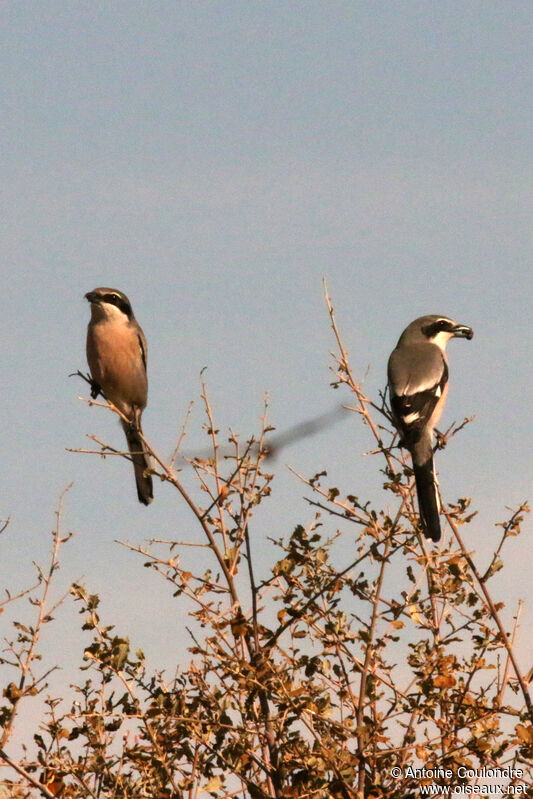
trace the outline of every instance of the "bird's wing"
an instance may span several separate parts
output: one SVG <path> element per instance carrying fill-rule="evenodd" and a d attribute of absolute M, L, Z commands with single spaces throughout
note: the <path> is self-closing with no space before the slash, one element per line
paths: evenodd
<path fill-rule="evenodd" d="M 407 447 L 411 449 L 418 440 L 427 432 L 431 433 L 432 421 L 438 404 L 444 401 L 448 379 L 448 370 L 446 361 L 440 349 L 432 345 L 415 345 L 395 349 L 390 358 L 388 371 L 392 410 L 398 427 Z"/>

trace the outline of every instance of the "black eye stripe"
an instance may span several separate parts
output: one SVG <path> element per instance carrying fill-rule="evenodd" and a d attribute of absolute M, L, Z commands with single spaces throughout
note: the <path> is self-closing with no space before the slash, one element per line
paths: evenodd
<path fill-rule="evenodd" d="M 422 332 L 429 338 L 433 338 L 435 336 L 440 332 L 446 331 L 447 332 L 452 332 L 454 329 L 454 323 L 450 320 L 445 319 L 441 319 L 426 326 L 422 328 Z"/>
<path fill-rule="evenodd" d="M 108 303 L 114 305 L 122 311 L 126 315 L 131 318 L 132 312 L 131 307 L 129 303 L 124 297 L 119 295 L 115 293 L 111 293 L 104 295 L 103 300 Z"/>

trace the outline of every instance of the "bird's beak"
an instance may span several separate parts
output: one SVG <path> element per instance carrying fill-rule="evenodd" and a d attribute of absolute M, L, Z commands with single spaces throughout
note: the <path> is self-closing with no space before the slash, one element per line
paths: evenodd
<path fill-rule="evenodd" d="M 472 339 L 474 334 L 473 329 L 465 325 L 456 325 L 453 331 L 453 337 L 461 337 L 470 340 Z"/>
<path fill-rule="evenodd" d="M 98 304 L 99 300 L 98 295 L 94 292 L 89 292 L 85 294 L 85 298 L 91 303 L 95 303 Z"/>

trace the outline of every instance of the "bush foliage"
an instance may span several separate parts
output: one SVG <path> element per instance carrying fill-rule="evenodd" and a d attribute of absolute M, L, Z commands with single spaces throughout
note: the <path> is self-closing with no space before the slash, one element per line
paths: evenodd
<path fill-rule="evenodd" d="M 188 505 L 210 557 L 207 570 L 195 574 L 181 566 L 180 551 L 184 543 L 151 541 L 144 547 L 128 546 L 139 554 L 142 564 L 162 576 L 176 600 L 176 617 L 182 625 L 183 607 L 188 608 L 190 641 L 188 662 L 178 664 L 174 677 L 148 668 L 145 656 L 99 614 L 99 598 L 77 583 L 70 588 L 88 641 L 81 655 L 79 684 L 59 698 L 47 696 L 47 669 L 39 659 L 39 641 L 56 608 L 51 596 L 62 538 L 58 519 L 49 567 L 37 571 L 36 585 L 17 595 L 8 594 L 0 608 L 7 631 L 1 660 L 3 700 L 0 709 L 0 797 L 48 797 L 190 799 L 203 796 L 266 799 L 285 797 L 402 799 L 419 795 L 422 785 L 484 784 L 469 773 L 473 769 L 507 769 L 501 783 L 518 793 L 532 795 L 533 711 L 527 683 L 513 651 L 518 620 L 507 630 L 501 615 L 504 606 L 488 592 L 492 576 L 503 567 L 502 553 L 507 539 L 518 534 L 527 506 L 522 504 L 503 524 L 490 566 L 481 574 L 463 543 L 460 530 L 473 516 L 468 498 L 443 507 L 448 526 L 441 546 L 430 546 L 420 533 L 414 504 L 412 472 L 395 440 L 384 398 L 377 402 L 367 398 L 353 376 L 329 305 L 336 346 L 334 386 L 350 392 L 355 415 L 375 436 L 375 456 L 367 461 L 383 469 L 386 504 L 395 512 L 378 511 L 340 487 L 329 487 L 325 471 L 304 479 L 308 505 L 306 521 L 274 543 L 279 555 L 266 580 L 256 581 L 250 524 L 275 497 L 273 477 L 268 471 L 269 426 L 244 444 L 230 435 L 231 453 L 223 455 L 205 388 L 203 398 L 212 450 L 209 457 L 189 459 L 199 492 L 186 485 L 179 470 L 152 451 L 156 474 Z M 44 713 L 35 729 L 24 731 L 23 755 L 9 753 L 23 703 L 40 702 Z M 335 543 L 340 535 L 356 541 L 351 562 L 339 566 Z M 36 620 L 30 626 L 16 621 L 19 603 L 30 600 Z M 441 445 L 464 427 L 464 423 L 441 438 Z"/>

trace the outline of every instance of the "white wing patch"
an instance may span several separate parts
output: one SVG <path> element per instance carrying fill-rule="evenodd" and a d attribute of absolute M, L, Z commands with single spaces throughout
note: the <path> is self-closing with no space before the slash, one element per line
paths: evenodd
<path fill-rule="evenodd" d="M 435 388 L 436 382 L 434 374 L 430 376 L 414 385 L 410 382 L 408 382 L 403 391 L 398 395 L 405 397 L 414 396 L 417 394 L 429 391 L 433 391 Z"/>

